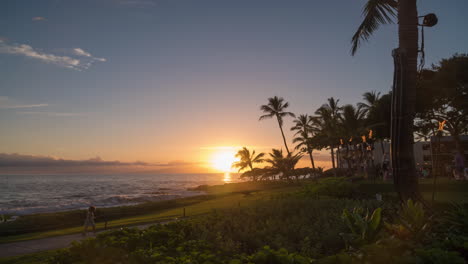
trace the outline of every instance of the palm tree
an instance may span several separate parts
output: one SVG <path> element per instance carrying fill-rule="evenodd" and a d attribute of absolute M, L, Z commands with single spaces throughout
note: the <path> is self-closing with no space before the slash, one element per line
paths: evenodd
<path fill-rule="evenodd" d="M 257 155 L 255 155 L 255 150 L 252 151 L 252 153 L 245 147 L 242 148 L 242 149 L 238 151 L 235 157 L 241 159 L 233 164 L 232 167 L 239 168 L 238 172 L 239 172 L 248 168 L 250 169 L 250 172 L 254 170 L 253 165 L 256 163 L 261 163 L 265 160 L 261 159 L 264 157 L 265 153 L 260 153 Z M 252 176 L 253 181 L 257 180 L 255 176 Z"/>
<path fill-rule="evenodd" d="M 312 168 L 315 169 L 314 159 L 312 154 L 313 150 L 309 134 L 311 134 L 318 129 L 314 125 L 314 120 L 312 116 L 304 115 L 299 115 L 294 121 L 294 125 L 291 129 L 292 131 L 297 130 L 295 135 L 298 136 L 293 139 L 293 143 L 298 143 L 295 148 L 296 150 L 300 150 L 308 153 L 311 161 Z"/>
<path fill-rule="evenodd" d="M 329 147 L 331 151 L 332 163 L 332 167 L 336 168 L 335 164 L 335 160 L 334 149 L 338 144 L 338 138 L 337 131 L 338 121 L 342 107 L 339 107 L 338 104 L 340 100 L 338 98 L 337 100 L 332 97 L 328 99 L 328 104 L 323 104 L 320 108 L 316 110 L 315 114 L 317 115 L 314 119 L 316 126 L 320 128 L 321 134 L 320 138 L 323 142 L 323 139 Z"/>
<path fill-rule="evenodd" d="M 273 149 L 270 154 L 269 154 L 271 158 L 264 160 L 272 165 L 267 168 L 268 174 L 274 178 L 277 174 L 281 178 L 289 180 L 291 175 L 294 171 L 295 166 L 302 157 L 300 153 L 293 154 L 289 153 L 285 156 L 283 154 L 283 150 Z"/>
<path fill-rule="evenodd" d="M 261 120 L 269 118 L 276 117 L 282 136 L 286 150 L 289 154 L 290 154 L 284 134 L 282 127 L 283 125 L 283 118 L 287 116 L 295 117 L 296 116 L 292 113 L 283 111 L 289 106 L 289 102 L 284 102 L 284 98 L 275 96 L 271 98 L 268 98 L 268 104 L 266 105 L 262 105 L 259 109 L 265 113 L 265 115 L 260 116 L 259 120 Z"/>
<path fill-rule="evenodd" d="M 342 108 L 342 113 L 339 118 L 339 122 L 341 133 L 339 133 L 347 139 L 353 137 L 358 138 L 365 133 L 365 129 L 364 122 L 365 112 L 362 108 L 358 106 L 357 108 L 352 105 L 348 104 Z"/>
<path fill-rule="evenodd" d="M 349 143 L 346 143 L 346 159 L 348 163 L 348 168 L 352 167 L 351 166 L 351 160 L 353 160 L 355 165 L 362 163 L 363 156 L 362 145 L 359 145 L 358 141 L 353 139 L 359 139 L 362 135 L 366 134 L 367 130 L 364 125 L 365 119 L 365 112 L 362 108 L 358 106 L 357 108 L 352 105 L 348 104 L 343 107 L 341 115 L 339 117 L 339 132 L 341 137 L 345 139 Z M 353 153 L 356 155 L 350 155 L 349 146 L 353 147 Z M 361 146 L 361 151 L 358 151 L 358 146 Z M 357 153 L 359 157 L 356 156 Z M 350 139 L 349 141 L 346 139 Z"/>
<path fill-rule="evenodd" d="M 366 102 L 362 102 L 358 103 L 358 107 L 362 109 L 366 115 L 371 111 L 376 108 L 380 98 L 380 92 L 372 91 L 371 92 L 367 92 L 363 94 L 363 100 Z"/>
<path fill-rule="evenodd" d="M 392 101 L 392 130 L 391 134 L 392 154 L 392 160 L 395 189 L 399 194 L 401 200 L 413 199 L 422 200 L 418 186 L 418 180 L 416 172 L 413 151 L 413 123 L 415 112 L 414 108 L 417 76 L 418 38 L 418 16 L 416 0 L 368 0 L 363 11 L 364 20 L 363 21 L 352 38 L 352 45 L 351 54 L 355 54 L 362 41 L 368 40 L 375 31 L 383 24 L 393 23 L 393 19 L 397 16 L 398 24 L 398 33 L 399 47 L 393 51 L 395 66 L 394 90 Z"/>
<path fill-rule="evenodd" d="M 382 155 L 386 154 L 385 153 L 384 144 L 384 140 L 390 138 L 391 111 L 391 98 L 392 96 L 390 91 L 390 93 L 382 95 L 375 104 L 374 103 L 367 113 L 366 120 L 366 126 L 369 130 L 373 130 L 373 138 L 380 140 Z"/>

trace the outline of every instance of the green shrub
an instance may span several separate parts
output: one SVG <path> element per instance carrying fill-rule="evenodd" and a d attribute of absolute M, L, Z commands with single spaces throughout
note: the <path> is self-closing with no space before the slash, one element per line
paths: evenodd
<path fill-rule="evenodd" d="M 382 225 L 382 218 L 381 214 L 382 208 L 376 208 L 370 216 L 368 209 L 364 215 L 364 210 L 361 206 L 353 209 L 351 212 L 346 209 L 344 209 L 342 217 L 347 226 L 352 233 L 344 233 L 343 236 L 348 245 L 356 246 L 358 247 L 362 245 L 371 243 L 375 241 L 381 229 Z"/>
<path fill-rule="evenodd" d="M 325 178 L 320 180 L 316 183 L 305 186 L 303 191 L 306 195 L 311 196 L 327 196 L 341 198 L 349 198 L 353 197 L 356 193 L 357 185 L 352 183 L 345 178 L 341 177 L 336 178 Z"/>
<path fill-rule="evenodd" d="M 401 239 L 408 240 L 420 241 L 427 234 L 430 227 L 430 217 L 427 216 L 422 205 L 422 204 L 408 200 L 403 206 L 399 214 L 399 218 L 397 218 L 397 223 L 393 224 L 386 224 L 387 229 L 396 236 Z"/>
<path fill-rule="evenodd" d="M 344 209 L 350 210 L 356 207 L 377 208 L 377 201 L 339 200 L 335 199 L 319 200 L 308 197 L 289 196 L 266 201 L 261 201 L 253 206 L 236 208 L 225 210 L 217 210 L 203 217 L 161 225 L 156 225 L 144 230 L 126 228 L 100 234 L 95 239 L 91 239 L 75 244 L 68 250 L 57 255 L 50 263 L 59 264 L 84 263 L 196 263 L 226 263 L 238 261 L 242 263 L 307 263 L 311 259 L 337 253 L 345 247 L 340 234 L 346 231 L 346 226 L 340 218 Z"/>

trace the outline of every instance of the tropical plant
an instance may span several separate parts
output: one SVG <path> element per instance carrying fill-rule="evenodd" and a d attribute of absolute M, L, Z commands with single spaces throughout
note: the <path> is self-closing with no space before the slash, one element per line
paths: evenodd
<path fill-rule="evenodd" d="M 399 47 L 393 51 L 396 76 L 392 101 L 392 105 L 397 107 L 392 108 L 392 157 L 393 163 L 395 188 L 399 195 L 401 200 L 413 199 L 422 200 L 419 190 L 414 158 L 413 151 L 413 123 L 415 112 L 414 106 L 415 101 L 417 74 L 418 42 L 418 16 L 416 0 L 368 0 L 365 5 L 363 11 L 364 18 L 351 40 L 352 44 L 351 53 L 355 54 L 362 41 L 367 41 L 378 28 L 380 25 L 393 23 L 393 20 L 396 16 L 398 23 L 398 31 Z"/>
<path fill-rule="evenodd" d="M 315 165 L 312 153 L 313 151 L 312 141 L 310 135 L 317 131 L 313 117 L 306 115 L 299 115 L 294 121 L 294 126 L 290 129 L 293 131 L 297 131 L 295 135 L 296 136 L 293 140 L 293 143 L 298 143 L 295 148 L 297 150 L 308 153 L 311 161 L 312 168 L 315 169 Z"/>
<path fill-rule="evenodd" d="M 363 95 L 363 100 L 366 102 L 360 102 L 359 101 L 358 106 L 366 115 L 370 112 L 376 108 L 379 102 L 380 96 L 380 92 L 372 91 L 370 92 L 365 92 Z"/>
<path fill-rule="evenodd" d="M 432 69 L 426 69 L 422 71 L 421 78 L 418 87 L 418 98 L 422 98 L 417 103 L 417 117 L 421 120 L 420 123 L 424 123 L 432 129 L 436 129 L 438 122 L 445 121 L 444 131 L 448 132 L 454 139 L 457 147 L 463 154 L 463 144 L 460 143 L 459 135 L 468 133 L 468 120 L 466 117 L 468 114 L 468 54 L 456 54 L 450 58 L 441 60 L 438 65 L 432 67 Z M 424 125 L 422 128 L 428 130 Z M 420 127 L 419 132 L 423 132 Z"/>
<path fill-rule="evenodd" d="M 236 153 L 235 157 L 241 159 L 233 164 L 232 167 L 237 168 L 238 168 L 238 172 L 239 172 L 248 168 L 249 168 L 251 172 L 254 168 L 253 165 L 256 163 L 261 163 L 264 161 L 263 158 L 265 154 L 266 153 L 260 153 L 256 155 L 254 149 L 251 154 L 250 150 L 245 147 L 244 147 Z M 250 176 L 254 182 L 258 178 L 253 174 Z M 240 176 L 242 177 L 244 174 Z"/>
<path fill-rule="evenodd" d="M 273 149 L 270 154 L 270 158 L 264 160 L 271 165 L 265 168 L 268 170 L 268 175 L 274 178 L 278 175 L 280 179 L 287 179 L 289 180 L 292 175 L 294 171 L 295 166 L 302 157 L 300 153 L 293 154 L 289 152 L 285 157 L 283 154 L 283 150 Z"/>
<path fill-rule="evenodd" d="M 418 202 L 413 202 L 412 200 L 408 200 L 402 207 L 400 211 L 397 223 L 393 224 L 385 224 L 388 230 L 399 238 L 403 240 L 407 240 L 411 239 L 415 241 L 419 241 L 426 233 L 429 229 L 430 225 L 430 218 L 426 215 L 422 204 Z"/>
<path fill-rule="evenodd" d="M 383 221 L 381 215 L 382 208 L 376 208 L 370 216 L 368 209 L 366 212 L 362 207 L 358 207 L 353 209 L 351 212 L 346 209 L 343 210 L 342 218 L 351 232 L 352 233 L 342 234 L 345 241 L 348 246 L 360 246 L 374 242 L 377 238 L 382 226 Z"/>
<path fill-rule="evenodd" d="M 334 148 L 338 146 L 339 139 L 338 130 L 338 124 L 340 113 L 342 108 L 338 106 L 339 101 L 332 97 L 328 99 L 328 103 L 323 105 L 315 111 L 316 117 L 313 118 L 315 125 L 319 131 L 312 139 L 315 144 L 319 149 L 322 147 L 326 147 L 330 148 L 332 161 L 332 167 L 336 169 L 335 160 Z"/>
<path fill-rule="evenodd" d="M 289 103 L 288 102 L 284 102 L 284 98 L 275 96 L 271 98 L 268 98 L 268 104 L 264 105 L 262 105 L 259 109 L 265 113 L 264 115 L 260 116 L 259 120 L 262 120 L 270 118 L 276 117 L 282 136 L 283 140 L 286 150 L 289 154 L 290 152 L 288 148 L 285 136 L 282 128 L 283 126 L 283 118 L 288 116 L 292 117 L 296 117 L 295 116 L 294 114 L 290 112 L 286 112 L 285 109 L 289 107 Z"/>

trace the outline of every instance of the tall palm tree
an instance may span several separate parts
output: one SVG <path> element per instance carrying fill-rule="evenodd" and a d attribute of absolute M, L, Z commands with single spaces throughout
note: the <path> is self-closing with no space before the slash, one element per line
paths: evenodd
<path fill-rule="evenodd" d="M 331 151 L 332 163 L 332 167 L 336 168 L 335 164 L 335 160 L 334 149 L 338 144 L 338 134 L 337 136 L 338 121 L 342 107 L 339 107 L 338 104 L 340 100 L 332 97 L 328 99 L 328 103 L 323 105 L 316 110 L 315 114 L 317 115 L 314 119 L 314 121 L 319 128 L 320 126 L 321 135 L 321 139 L 326 141 Z"/>
<path fill-rule="evenodd" d="M 259 120 L 276 117 L 282 136 L 287 153 L 290 154 L 284 134 L 282 127 L 283 125 L 283 118 L 287 116 L 294 117 L 296 116 L 294 114 L 290 112 L 286 112 L 285 109 L 288 108 L 289 104 L 288 102 L 284 102 L 284 98 L 275 96 L 271 98 L 268 98 L 268 104 L 266 105 L 262 105 L 259 109 L 265 113 L 265 115 L 260 116 Z"/>
<path fill-rule="evenodd" d="M 339 118 L 339 132 L 341 137 L 347 141 L 346 146 L 346 159 L 348 163 L 348 169 L 351 163 L 350 158 L 355 161 L 355 165 L 359 164 L 362 160 L 363 157 L 362 146 L 361 144 L 361 151 L 357 151 L 359 144 L 357 140 L 351 140 L 354 139 L 359 139 L 362 135 L 366 134 L 367 130 L 364 125 L 365 119 L 365 111 L 363 111 L 361 107 L 355 107 L 349 104 L 342 107 L 342 112 Z M 352 146 L 354 155 L 350 156 L 349 148 L 350 144 Z M 358 154 L 359 158 L 355 155 Z"/>
<path fill-rule="evenodd" d="M 265 154 L 266 153 L 260 153 L 256 155 L 255 154 L 255 150 L 252 151 L 252 153 L 245 147 L 242 148 L 242 149 L 238 151 L 235 157 L 241 159 L 233 164 L 232 167 L 240 169 L 237 171 L 239 172 L 248 168 L 250 169 L 250 172 L 254 170 L 253 165 L 256 163 L 261 163 L 264 161 L 263 158 Z M 255 181 L 257 180 L 255 176 L 251 178 Z"/>
<path fill-rule="evenodd" d="M 383 24 L 393 23 L 393 19 L 397 17 L 399 47 L 393 51 L 395 67 L 394 89 L 392 101 L 392 126 L 391 130 L 392 162 L 395 188 L 399 195 L 401 200 L 412 199 L 422 200 L 419 190 L 414 158 L 413 151 L 413 124 L 415 112 L 414 108 L 417 76 L 418 38 L 418 23 L 417 0 L 368 0 L 363 11 L 364 20 L 363 21 L 352 38 L 352 45 L 351 54 L 355 54 L 362 41 L 368 40 L 375 31 Z"/>
<path fill-rule="evenodd" d="M 297 150 L 301 150 L 308 153 L 311 161 L 312 168 L 316 169 L 315 168 L 314 160 L 312 154 L 313 150 L 311 142 L 311 139 L 309 135 L 314 133 L 318 129 L 314 125 L 314 120 L 312 116 L 304 115 L 300 115 L 293 121 L 295 125 L 290 129 L 293 131 L 297 131 L 295 135 L 296 136 L 293 140 L 293 143 L 298 143 L 295 148 Z"/>

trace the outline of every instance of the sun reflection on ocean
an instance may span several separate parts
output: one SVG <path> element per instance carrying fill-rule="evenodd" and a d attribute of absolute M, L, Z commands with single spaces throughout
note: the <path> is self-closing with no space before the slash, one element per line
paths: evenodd
<path fill-rule="evenodd" d="M 231 183 L 232 181 L 231 176 L 229 172 L 225 172 L 223 181 L 225 182 L 223 183 Z"/>

